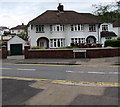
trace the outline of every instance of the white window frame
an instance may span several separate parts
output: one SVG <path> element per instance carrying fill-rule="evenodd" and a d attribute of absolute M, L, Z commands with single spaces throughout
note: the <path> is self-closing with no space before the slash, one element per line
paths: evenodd
<path fill-rule="evenodd" d="M 53 48 L 64 47 L 65 45 L 65 39 L 63 38 L 58 38 L 56 39 L 50 39 L 50 44 L 51 48 Z"/>
<path fill-rule="evenodd" d="M 102 25 L 102 31 L 108 31 L 108 25 Z"/>
<path fill-rule="evenodd" d="M 71 27 L 71 31 L 83 31 L 84 29 L 84 25 L 82 24 L 72 24 Z"/>
<path fill-rule="evenodd" d="M 111 37 L 105 37 L 106 40 L 111 40 L 113 38 Z"/>
<path fill-rule="evenodd" d="M 64 31 L 64 25 L 58 24 L 56 25 L 50 25 L 50 31 L 55 31 L 59 32 L 60 31 Z"/>
<path fill-rule="evenodd" d="M 36 25 L 36 31 L 37 33 L 42 32 L 44 32 L 44 25 Z"/>
<path fill-rule="evenodd" d="M 71 43 L 85 43 L 85 38 L 71 38 Z"/>
<path fill-rule="evenodd" d="M 90 24 L 89 27 L 89 32 L 96 32 L 96 25 L 94 24 Z"/>

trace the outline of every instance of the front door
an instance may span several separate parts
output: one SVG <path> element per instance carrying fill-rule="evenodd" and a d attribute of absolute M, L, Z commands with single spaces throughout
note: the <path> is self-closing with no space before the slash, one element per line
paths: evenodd
<path fill-rule="evenodd" d="M 87 36 L 86 42 L 90 44 L 92 44 L 96 43 L 96 38 L 93 36 L 89 36 L 88 38 Z"/>
<path fill-rule="evenodd" d="M 40 47 L 47 48 L 47 40 L 43 39 L 40 39 L 39 44 Z"/>

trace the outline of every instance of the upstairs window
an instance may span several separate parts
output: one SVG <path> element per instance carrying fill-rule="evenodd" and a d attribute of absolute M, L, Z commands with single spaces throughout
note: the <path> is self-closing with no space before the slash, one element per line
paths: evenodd
<path fill-rule="evenodd" d="M 71 31 L 83 31 L 84 29 L 84 28 L 83 24 L 74 24 L 76 25 L 71 25 Z"/>
<path fill-rule="evenodd" d="M 64 31 L 64 25 L 63 25 L 57 24 L 59 25 L 50 25 L 50 31 Z"/>
<path fill-rule="evenodd" d="M 102 31 L 108 31 L 108 25 L 102 25 Z"/>
<path fill-rule="evenodd" d="M 92 32 L 96 32 L 96 28 L 95 24 L 91 24 L 90 26 L 89 24 L 89 31 Z"/>
<path fill-rule="evenodd" d="M 44 32 L 44 25 L 36 25 L 36 32 Z"/>
<path fill-rule="evenodd" d="M 33 29 L 33 25 L 31 25 L 31 31 Z"/>

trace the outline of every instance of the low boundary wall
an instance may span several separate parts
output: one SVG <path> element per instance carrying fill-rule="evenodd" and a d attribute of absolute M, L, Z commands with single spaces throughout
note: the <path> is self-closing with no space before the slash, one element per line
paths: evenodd
<path fill-rule="evenodd" d="M 41 50 L 37 49 L 30 49 L 30 46 L 25 46 L 24 51 L 25 59 L 34 58 L 94 58 L 109 57 L 120 56 L 120 48 L 86 48 L 82 49 L 84 48 L 76 49 L 39 49 Z"/>

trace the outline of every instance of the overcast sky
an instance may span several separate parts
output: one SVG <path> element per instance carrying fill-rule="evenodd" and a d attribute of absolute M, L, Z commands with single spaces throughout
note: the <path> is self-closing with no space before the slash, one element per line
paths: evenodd
<path fill-rule="evenodd" d="M 98 4 L 100 3 L 105 4 L 117 1 L 118 0 L 18 0 L 0 0 L 0 26 L 4 26 L 9 27 L 9 28 L 14 27 L 23 23 L 26 24 L 33 19 L 39 15 L 47 10 L 57 10 L 58 2 L 62 3 L 64 6 L 64 10 L 73 10 L 82 13 L 92 13 L 93 9 L 92 4 Z"/>

